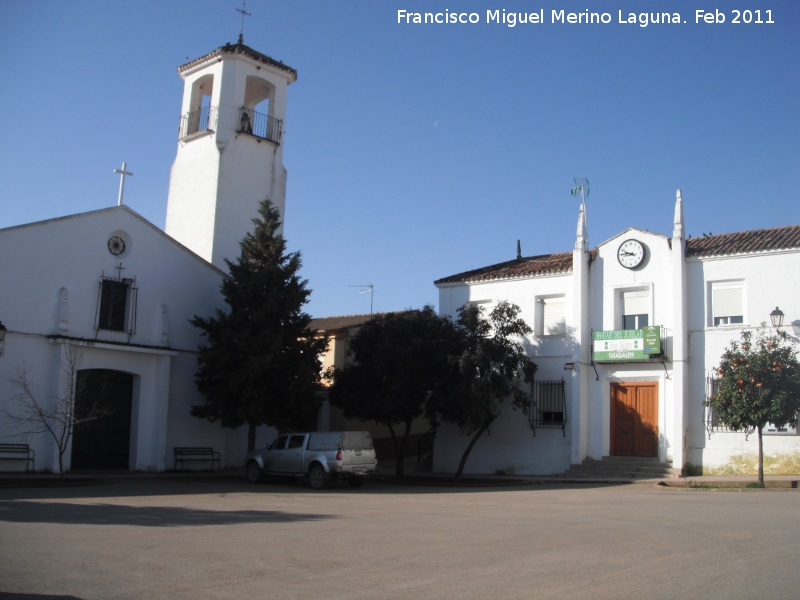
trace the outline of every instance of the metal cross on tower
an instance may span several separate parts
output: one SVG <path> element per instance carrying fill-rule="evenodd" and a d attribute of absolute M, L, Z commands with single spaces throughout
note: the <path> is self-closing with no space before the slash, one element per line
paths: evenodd
<path fill-rule="evenodd" d="M 246 0 L 243 0 L 241 9 L 238 8 L 234 9 L 242 14 L 241 21 L 240 32 L 238 40 L 238 43 L 241 44 L 243 43 L 243 34 L 244 16 L 251 16 L 251 13 L 245 10 Z"/>
<path fill-rule="evenodd" d="M 122 206 L 123 202 L 124 189 L 125 179 L 126 176 L 133 176 L 133 173 L 126 170 L 126 162 L 122 162 L 122 169 L 114 169 L 114 173 L 120 174 L 120 184 L 118 198 L 118 206 Z"/>

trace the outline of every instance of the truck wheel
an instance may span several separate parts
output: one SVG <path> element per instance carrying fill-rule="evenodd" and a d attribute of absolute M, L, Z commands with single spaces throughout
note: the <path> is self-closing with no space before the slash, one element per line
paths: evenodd
<path fill-rule="evenodd" d="M 316 490 L 320 490 L 324 488 L 326 483 L 326 475 L 324 470 L 322 466 L 317 463 L 310 468 L 309 473 L 309 479 L 310 487 Z"/>
<path fill-rule="evenodd" d="M 246 464 L 246 476 L 247 480 L 251 483 L 257 483 L 261 481 L 263 476 L 261 469 L 256 461 L 250 461 Z"/>
<path fill-rule="evenodd" d="M 352 488 L 361 488 L 364 482 L 364 477 L 358 476 L 352 476 L 348 478 L 348 485 Z"/>

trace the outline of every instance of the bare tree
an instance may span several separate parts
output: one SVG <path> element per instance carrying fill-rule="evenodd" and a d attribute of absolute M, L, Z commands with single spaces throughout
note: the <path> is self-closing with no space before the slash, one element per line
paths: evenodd
<path fill-rule="evenodd" d="M 59 384 L 55 395 L 49 398 L 40 394 L 39 387 L 27 366 L 19 368 L 15 377 L 10 380 L 12 387 L 16 392 L 3 412 L 23 433 L 30 434 L 49 433 L 59 450 L 59 475 L 64 478 L 63 457 L 69 445 L 75 426 L 107 416 L 112 411 L 104 404 L 102 390 L 96 390 L 90 396 L 84 379 L 77 375 L 83 358 L 83 351 L 73 346 L 67 346 L 65 352 L 59 357 Z"/>

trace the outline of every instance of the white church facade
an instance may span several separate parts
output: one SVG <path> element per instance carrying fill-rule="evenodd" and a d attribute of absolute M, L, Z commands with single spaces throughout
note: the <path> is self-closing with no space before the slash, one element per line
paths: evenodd
<path fill-rule="evenodd" d="M 770 314 L 777 306 L 786 316 L 785 332 L 796 337 L 800 331 L 800 225 L 686 239 L 682 199 L 678 191 L 672 238 L 631 227 L 590 250 L 585 212 L 581 207 L 573 251 L 523 258 L 438 279 L 440 313 L 455 318 L 460 307 L 467 303 L 480 304 L 488 311 L 502 300 L 515 303 L 534 333 L 523 341 L 528 354 L 539 366 L 532 391 L 532 408 L 527 417 L 506 407 L 502 416 L 478 442 L 470 455 L 465 472 L 482 473 L 555 474 L 589 459 L 617 456 L 654 456 L 678 469 L 688 466 L 719 467 L 740 456 L 757 453 L 757 438 L 719 428 L 703 403 L 713 384 L 713 370 L 727 345 L 746 328 L 770 322 Z M 440 426 L 435 443 L 433 471 L 454 472 L 469 439 L 453 426 Z M 766 428 L 765 453 L 791 455 L 800 452 L 800 437 L 794 429 Z"/>
<path fill-rule="evenodd" d="M 251 228 L 259 202 L 268 196 L 284 215 L 286 179 L 282 153 L 287 87 L 297 78 L 295 70 L 242 44 L 228 44 L 177 69 L 185 84 L 177 156 L 171 171 L 165 233 L 124 205 L 0 230 L 0 319 L 7 332 L 0 348 L 0 401 L 6 410 L 14 410 L 13 397 L 18 391 L 11 382 L 24 374 L 37 388 L 40 399 L 51 405 L 65 392 L 64 363 L 67 356 L 79 356 L 78 379 L 111 398 L 112 414 L 76 432 L 64 461 L 66 469 L 134 469 L 159 471 L 174 468 L 173 447 L 211 447 L 221 455 L 221 465 L 241 465 L 247 446 L 247 431 L 227 429 L 189 415 L 191 406 L 202 403 L 194 383 L 198 346 L 203 340 L 189 321 L 195 315 L 206 317 L 226 307 L 219 289 L 226 272 L 225 258 L 233 260 L 239 255 L 239 242 Z M 0 443 L 27 443 L 35 452 L 34 470 L 58 470 L 58 452 L 49 435 L 28 433 L 7 415 L 0 415 Z M 257 444 L 275 435 L 268 427 L 258 430 Z"/>

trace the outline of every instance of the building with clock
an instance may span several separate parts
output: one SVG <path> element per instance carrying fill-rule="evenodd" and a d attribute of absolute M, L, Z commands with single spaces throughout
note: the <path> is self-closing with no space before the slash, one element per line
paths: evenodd
<path fill-rule="evenodd" d="M 800 225 L 686 239 L 681 192 L 677 193 L 672 237 L 630 227 L 591 250 L 588 245 L 586 212 L 581 207 L 572 251 L 522 258 L 438 279 L 440 313 L 454 317 L 465 303 L 481 305 L 488 311 L 503 299 L 518 305 L 534 333 L 523 341 L 529 356 L 539 365 L 528 416 L 506 408 L 496 424 L 480 439 L 470 455 L 465 472 L 546 474 L 561 473 L 588 460 L 614 456 L 654 458 L 679 470 L 688 464 L 713 468 L 757 451 L 755 437 L 721 429 L 703 404 L 714 385 L 713 370 L 729 341 L 738 339 L 742 329 L 770 322 L 770 313 L 778 307 L 787 318 L 785 332 L 797 336 L 800 332 L 800 305 L 796 274 L 800 272 Z M 433 470 L 453 473 L 469 439 L 455 427 L 443 425 L 436 434 Z M 767 428 L 766 454 L 800 453 L 800 437 L 794 429 Z"/>
<path fill-rule="evenodd" d="M 0 230 L 0 332 L 0 408 L 11 414 L 0 413 L 0 443 L 27 443 L 35 454 L 33 469 L 58 469 L 58 451 L 50 436 L 16 420 L 20 406 L 12 401 L 24 379 L 46 409 L 51 410 L 75 385 L 78 410 L 100 397 L 112 411 L 102 419 L 78 428 L 64 457 L 66 469 L 129 469 L 162 470 L 174 467 L 174 446 L 211 447 L 220 454 L 222 465 L 241 465 L 247 444 L 247 432 L 230 430 L 190 416 L 190 407 L 201 402 L 194 383 L 199 333 L 188 321 L 195 315 L 208 316 L 225 307 L 220 289 L 228 258 L 233 259 L 240 253 L 238 243 L 251 228 L 259 202 L 268 196 L 284 215 L 286 172 L 281 161 L 287 90 L 298 74 L 291 68 L 242 44 L 228 44 L 178 68 L 184 87 L 177 152 L 171 173 L 165 232 L 123 205 Z M 275 434 L 262 427 L 257 443 Z M 31 465 L 8 464 L 0 458 L 0 469 Z"/>

